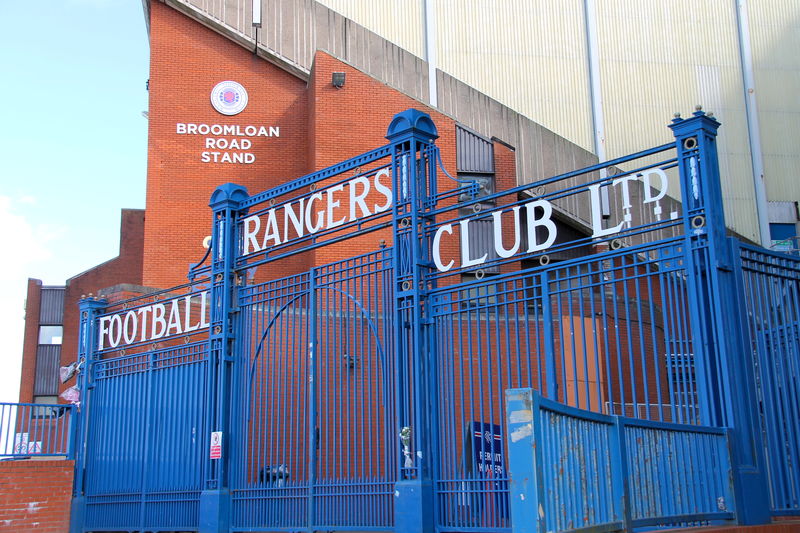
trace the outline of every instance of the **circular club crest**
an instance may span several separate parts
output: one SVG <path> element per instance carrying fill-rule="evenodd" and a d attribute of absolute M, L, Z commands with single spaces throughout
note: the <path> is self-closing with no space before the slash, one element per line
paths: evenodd
<path fill-rule="evenodd" d="M 248 96 L 247 92 L 242 85 L 234 81 L 221 81 L 212 89 L 210 98 L 213 107 L 219 112 L 225 115 L 235 115 L 244 110 L 248 102 Z"/>

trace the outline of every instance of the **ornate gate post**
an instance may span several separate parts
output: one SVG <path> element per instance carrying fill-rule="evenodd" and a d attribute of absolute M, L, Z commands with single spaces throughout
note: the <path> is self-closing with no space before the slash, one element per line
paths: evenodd
<path fill-rule="evenodd" d="M 716 145 L 718 122 L 698 108 L 691 119 L 675 118 L 670 126 L 675 136 L 682 194 L 686 265 L 695 361 L 698 371 L 697 381 L 705 424 L 732 427 L 732 460 L 737 519 L 742 524 L 759 524 L 769 522 L 770 514 L 762 440 L 757 417 L 758 404 L 752 373 L 747 370 L 751 347 L 745 337 L 746 328 L 742 327 L 733 248 L 727 239 Z"/>
<path fill-rule="evenodd" d="M 436 449 L 434 423 L 431 414 L 435 408 L 435 362 L 434 345 L 429 338 L 431 323 L 428 295 L 430 286 L 424 275 L 430 267 L 428 228 L 433 221 L 425 212 L 431 209 L 430 200 L 436 193 L 436 148 L 433 144 L 439 134 L 429 115 L 412 108 L 396 115 L 389 126 L 386 137 L 393 144 L 392 169 L 394 200 L 393 205 L 395 340 L 398 374 L 396 378 L 398 409 L 397 457 L 400 461 L 395 493 L 395 530 L 409 533 L 434 531 L 434 493 L 432 484 L 433 460 Z"/>
<path fill-rule="evenodd" d="M 93 370 L 95 349 L 97 345 L 97 334 L 96 321 L 107 305 L 107 301 L 103 299 L 85 298 L 79 302 L 79 329 L 78 362 L 82 362 L 82 369 L 77 378 L 80 391 L 80 408 L 73 410 L 74 416 L 71 431 L 71 443 L 75 461 L 73 491 L 73 498 L 71 503 L 70 526 L 70 533 L 78 533 L 83 531 L 85 515 L 85 496 L 84 491 L 86 451 L 87 447 L 87 419 L 90 390 L 92 383 L 91 374 Z"/>
<path fill-rule="evenodd" d="M 200 533 L 228 533 L 230 520 L 230 495 L 228 485 L 228 463 L 232 441 L 229 419 L 231 371 L 234 359 L 232 350 L 233 336 L 233 318 L 236 282 L 234 268 L 238 245 L 236 229 L 241 202 L 249 196 L 246 189 L 238 185 L 228 183 L 218 187 L 211 196 L 210 205 L 214 213 L 214 219 L 211 243 L 211 273 L 207 393 L 206 434 L 202 437 L 207 440 L 209 453 L 204 460 L 204 483 L 200 501 Z M 218 458 L 211 458 L 211 436 L 217 439 L 221 452 Z"/>

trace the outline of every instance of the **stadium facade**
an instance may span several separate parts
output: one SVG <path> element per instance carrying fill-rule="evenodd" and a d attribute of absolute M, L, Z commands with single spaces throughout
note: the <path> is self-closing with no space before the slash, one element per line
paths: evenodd
<path fill-rule="evenodd" d="M 676 116 L 668 143 L 601 164 L 582 136 L 571 142 L 316 1 L 269 2 L 254 11 L 250 2 L 144 2 L 151 53 L 146 209 L 123 211 L 119 257 L 80 274 L 59 289 L 30 282 L 20 402 L 47 404 L 67 386 L 57 384 L 58 367 L 81 360 L 80 389 L 87 406 L 74 437 L 87 445 L 76 453 L 73 530 L 140 529 L 242 530 L 367 528 L 417 531 L 508 530 L 520 511 L 509 495 L 505 390 L 527 386 L 565 405 L 613 417 L 602 423 L 682 432 L 676 423 L 705 424 L 696 439 L 718 439 L 696 457 L 729 463 L 730 474 L 707 482 L 719 493 L 704 501 L 698 519 L 762 523 L 771 512 L 795 514 L 796 483 L 768 491 L 763 465 L 766 446 L 759 443 L 728 456 L 725 425 L 739 444 L 761 424 L 767 435 L 785 430 L 751 412 L 755 383 L 740 366 L 720 364 L 743 345 L 724 333 L 738 330 L 732 318 L 714 318 L 709 311 L 733 298 L 730 257 L 754 252 L 724 244 L 723 190 L 717 185 L 717 121 L 698 108 L 687 121 Z M 768 347 L 792 351 L 791 324 L 769 329 Z M 745 215 L 733 225 L 752 241 L 759 237 Z M 677 512 L 652 524 L 688 524 Z M 777 453 L 770 468 L 792 462 L 795 455 Z M 635 418 L 662 426 L 636 426 Z M 600 108 L 588 113 L 595 126 Z"/>

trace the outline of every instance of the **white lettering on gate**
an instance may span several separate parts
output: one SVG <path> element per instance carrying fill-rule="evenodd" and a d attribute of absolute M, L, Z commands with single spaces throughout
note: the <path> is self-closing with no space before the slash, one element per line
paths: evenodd
<path fill-rule="evenodd" d="M 658 221 L 662 220 L 662 209 L 659 201 L 666 196 L 668 187 L 668 179 L 666 173 L 658 168 L 651 168 L 634 175 L 614 179 L 610 185 L 594 184 L 589 186 L 592 220 L 593 237 L 602 237 L 619 233 L 625 227 L 630 227 L 632 222 L 632 207 L 630 198 L 629 181 L 641 180 L 643 184 L 643 190 L 644 196 L 643 205 L 654 203 L 653 213 Z M 607 228 L 602 228 L 602 216 L 600 186 L 612 187 L 621 194 L 623 213 L 623 220 L 615 226 Z M 678 215 L 677 211 L 671 211 L 670 220 L 676 219 Z M 657 176 L 659 183 L 658 187 L 651 180 L 652 176 Z M 652 189 L 659 191 L 653 196 Z"/>
<path fill-rule="evenodd" d="M 552 205 L 547 200 L 534 200 L 524 204 L 527 216 L 527 228 L 528 248 L 525 253 L 531 253 L 543 250 L 552 246 L 557 236 L 557 228 L 552 220 Z M 513 216 L 514 245 L 507 250 L 502 243 L 503 225 L 503 212 L 499 210 L 491 213 L 492 220 L 495 251 L 500 258 L 508 258 L 519 252 L 521 244 L 520 206 L 515 206 L 509 211 Z M 470 248 L 470 224 L 476 217 L 459 220 L 459 239 L 460 259 L 459 268 L 475 267 L 486 262 L 488 257 L 488 252 L 479 257 L 473 257 Z M 434 264 L 439 272 L 446 272 L 455 266 L 455 260 L 450 260 L 447 264 L 443 263 L 441 256 L 441 242 L 444 234 L 453 235 L 453 224 L 445 224 L 436 229 L 432 243 L 432 253 Z M 543 242 L 539 243 L 537 237 L 537 228 L 543 228 L 547 235 Z M 537 218 L 537 210 L 541 210 L 541 216 Z"/>
<path fill-rule="evenodd" d="M 361 176 L 270 209 L 259 215 L 252 215 L 243 219 L 243 256 L 283 244 L 307 235 L 312 235 L 323 229 L 329 230 L 390 209 L 393 202 L 393 191 L 381 182 L 381 178 L 389 177 L 389 169 L 381 169 L 369 179 Z M 643 185 L 643 207 L 651 204 L 656 221 L 662 218 L 661 200 L 667 195 L 668 180 L 665 171 L 654 167 L 637 174 L 616 178 L 609 183 L 589 185 L 593 238 L 606 237 L 621 232 L 625 226 L 630 227 L 633 221 L 630 188 L 632 181 L 641 180 Z M 497 257 L 507 259 L 522 252 L 527 254 L 546 251 L 556 242 L 558 230 L 553 218 L 553 206 L 548 200 L 536 199 L 506 210 L 498 210 L 490 213 L 494 246 Z M 476 219 L 486 220 L 487 215 L 458 220 L 458 258 L 451 258 L 445 263 L 442 258 L 442 242 L 454 236 L 454 222 L 440 225 L 434 233 L 431 245 L 431 254 L 434 265 L 439 272 L 446 272 L 454 268 L 476 267 L 487 262 L 489 255 L 487 251 L 475 258 L 470 247 L 470 233 Z M 613 227 L 603 228 L 600 190 L 601 186 L 608 187 L 621 196 L 622 220 Z M 368 206 L 366 199 L 372 188 L 386 199 L 382 205 Z M 510 222 L 514 241 L 507 249 L 503 242 L 504 228 Z M 340 200 L 346 193 L 349 200 L 349 213 L 342 212 Z M 523 230 L 527 239 L 527 250 L 521 251 Z M 525 228 L 521 228 L 523 207 L 525 215 Z M 677 211 L 670 212 L 670 219 L 677 219 Z M 280 209 L 284 210 L 283 217 L 277 216 Z M 282 218 L 282 231 L 278 224 Z"/>
<path fill-rule="evenodd" d="M 113 348 L 156 339 L 165 338 L 187 333 L 208 327 L 207 317 L 209 290 L 198 294 L 186 296 L 103 317 L 99 318 L 98 339 L 98 349 Z M 137 332 L 141 333 L 137 341 Z"/>
<path fill-rule="evenodd" d="M 362 176 L 331 187 L 323 192 L 315 192 L 307 197 L 272 208 L 262 215 L 252 215 L 243 219 L 244 240 L 243 255 L 247 255 L 289 242 L 291 239 L 300 238 L 307 234 L 312 235 L 324 229 L 330 230 L 356 220 L 386 211 L 391 207 L 393 201 L 392 190 L 381 182 L 381 178 L 390 176 L 388 169 L 380 169 L 370 180 Z M 365 200 L 373 188 L 386 200 L 382 205 L 374 204 L 371 211 Z M 349 212 L 343 212 L 340 200 L 346 195 L 349 200 Z M 278 225 L 280 218 L 283 223 L 282 232 Z M 282 209 L 284 217 L 279 217 L 277 212 Z M 325 205 L 317 209 L 316 203 Z"/>

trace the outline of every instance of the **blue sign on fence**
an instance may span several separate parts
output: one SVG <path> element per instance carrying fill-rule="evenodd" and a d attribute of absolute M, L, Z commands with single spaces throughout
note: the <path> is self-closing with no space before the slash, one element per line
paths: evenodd
<path fill-rule="evenodd" d="M 473 421 L 471 424 L 471 438 L 472 444 L 471 448 L 472 462 L 472 466 L 477 477 L 506 477 L 505 462 L 503 456 L 501 429 L 499 425 Z"/>
<path fill-rule="evenodd" d="M 471 421 L 468 427 L 469 432 L 466 439 L 465 456 L 468 472 L 472 473 L 472 478 L 480 481 L 472 484 L 468 492 L 470 496 L 470 504 L 476 516 L 480 516 L 480 524 L 490 524 L 508 517 L 507 488 L 508 490 L 501 426 L 490 423 Z"/>

